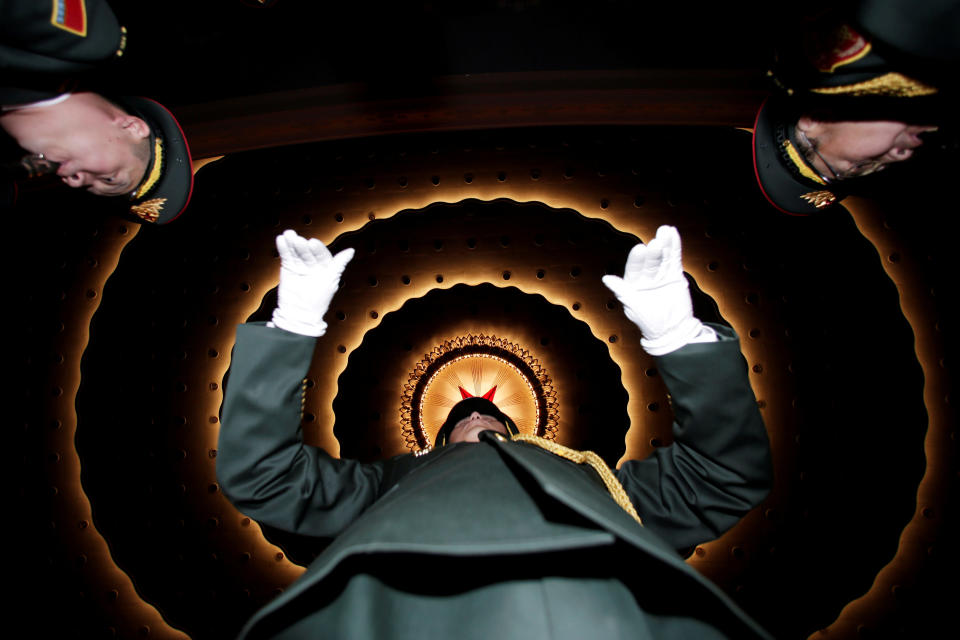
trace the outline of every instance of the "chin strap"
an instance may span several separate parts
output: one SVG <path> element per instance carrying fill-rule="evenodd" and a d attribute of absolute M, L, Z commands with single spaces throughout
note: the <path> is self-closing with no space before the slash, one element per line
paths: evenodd
<path fill-rule="evenodd" d="M 578 464 L 589 464 L 599 475 L 611 496 L 618 505 L 643 527 L 642 521 L 625 490 L 616 478 L 614 474 L 599 455 L 591 451 L 579 451 L 531 434 L 516 434 L 511 437 L 511 441 L 533 444 L 554 454 Z"/>

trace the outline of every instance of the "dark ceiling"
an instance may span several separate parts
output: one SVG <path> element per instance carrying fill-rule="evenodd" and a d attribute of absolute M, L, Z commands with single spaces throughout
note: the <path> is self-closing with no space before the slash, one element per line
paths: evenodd
<path fill-rule="evenodd" d="M 148 94 L 175 106 L 267 92 L 361 81 L 388 95 L 416 95 L 422 83 L 441 76 L 507 72 L 681 68 L 758 69 L 766 65 L 777 33 L 790 20 L 817 9 L 817 3 L 766 3 L 708 4 L 691 11 L 689 6 L 605 0 L 590 3 L 543 0 L 493 0 L 469 2 L 320 3 L 283 0 L 255 9 L 256 1 L 218 0 L 203 3 L 175 0 L 161 5 L 132 1 L 111 3 L 131 33 L 125 66 L 138 71 L 123 79 L 125 91 Z"/>
<path fill-rule="evenodd" d="M 327 543 L 258 529 L 221 495 L 214 476 L 219 411 L 237 322 L 265 318 L 272 306 L 278 266 L 272 238 L 286 227 L 356 251 L 311 368 L 305 431 L 309 442 L 361 460 L 406 452 L 397 428 L 400 387 L 414 363 L 438 341 L 469 328 L 511 335 L 548 366 L 561 398 L 559 442 L 599 451 L 610 463 L 669 444 L 670 408 L 653 361 L 637 347 L 638 334 L 598 279 L 621 270 L 630 246 L 664 223 L 680 228 L 698 316 L 737 328 L 774 449 L 777 481 L 772 495 L 731 532 L 695 550 L 689 559 L 778 637 L 922 638 L 950 620 L 957 597 L 956 510 L 958 471 L 951 359 L 958 329 L 953 309 L 950 167 L 923 165 L 886 176 L 844 209 L 809 218 L 784 216 L 768 206 L 753 181 L 748 134 L 739 130 L 759 104 L 769 47 L 796 6 L 646 6 L 625 2 L 520 2 L 351 4 L 349 8 L 281 0 L 266 8 L 222 0 L 215 2 L 114 2 L 131 33 L 130 55 L 107 81 L 120 92 L 152 95 L 174 108 L 202 156 L 228 154 L 198 172 L 193 203 L 179 221 L 154 228 L 112 215 L 101 200 L 49 188 L 27 193 L 9 232 L 25 292 L 7 311 L 25 325 L 16 333 L 15 428 L 8 463 L 16 472 L 16 589 L 23 627 L 38 636 L 227 638 Z M 567 122 L 523 92 L 523 84 L 583 108 Z M 612 99 L 640 89 L 649 101 L 617 120 Z M 606 77 L 602 98 L 586 100 L 561 81 L 566 74 L 581 88 Z M 389 105 L 425 120 L 397 125 Z M 469 84 L 474 74 L 494 76 L 488 85 Z M 687 109 L 673 126 L 662 126 L 679 107 Z M 309 123 L 318 109 L 330 120 Z"/>

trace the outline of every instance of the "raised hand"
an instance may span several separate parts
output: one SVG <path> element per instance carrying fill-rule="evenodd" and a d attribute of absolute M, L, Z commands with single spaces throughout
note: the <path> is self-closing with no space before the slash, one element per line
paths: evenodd
<path fill-rule="evenodd" d="M 277 327 L 297 334 L 318 337 L 326 332 L 327 326 L 323 318 L 338 288 L 341 275 L 354 254 L 354 249 L 348 248 L 333 256 L 325 245 L 318 239 L 305 239 L 292 230 L 288 230 L 276 237 L 276 244 L 281 260 L 280 280 L 278 290 L 278 303 L 272 317 L 272 323 Z"/>
<path fill-rule="evenodd" d="M 625 315 L 638 326 L 642 334 L 641 344 L 650 355 L 662 355 L 675 350 L 696 339 L 704 330 L 702 323 L 693 316 L 692 303 L 687 282 L 683 274 L 680 235 L 675 227 L 665 225 L 658 228 L 655 238 L 647 244 L 637 244 L 631 251 L 628 257 L 623 277 L 608 275 L 602 278 L 603 283 L 612 291 L 623 306 Z"/>

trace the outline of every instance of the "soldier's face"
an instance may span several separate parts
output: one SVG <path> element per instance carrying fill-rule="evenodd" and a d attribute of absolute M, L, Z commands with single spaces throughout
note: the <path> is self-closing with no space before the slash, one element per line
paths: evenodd
<path fill-rule="evenodd" d="M 0 117 L 0 125 L 13 136 L 21 147 L 32 154 L 41 154 L 47 161 L 59 163 L 57 173 L 69 187 L 84 188 L 97 195 L 120 195 L 129 193 L 135 189 L 143 178 L 150 156 L 149 142 L 150 128 L 142 119 L 131 115 L 96 94 L 80 93 L 70 95 L 66 100 L 49 106 L 29 107 L 3 113 Z"/>
<path fill-rule="evenodd" d="M 451 433 L 449 440 L 450 443 L 461 442 L 478 442 L 480 433 L 486 430 L 491 430 L 499 432 L 505 435 L 509 433 L 507 427 L 501 422 L 491 416 L 485 415 L 475 411 L 467 417 L 462 419 L 456 423 Z"/>
<path fill-rule="evenodd" d="M 94 194 L 107 196 L 128 194 L 138 186 L 146 170 L 146 161 L 138 156 L 135 145 L 142 144 L 130 136 L 125 129 L 100 122 L 99 126 L 76 130 L 52 143 L 45 157 L 60 164 L 57 173 L 65 184 L 74 188 L 84 188 Z"/>
<path fill-rule="evenodd" d="M 845 121 L 831 122 L 815 121 L 808 118 L 801 118 L 797 125 L 814 145 L 820 156 L 814 155 L 810 160 L 824 176 L 833 179 L 842 179 L 865 175 L 881 170 L 890 164 L 909 159 L 923 142 L 919 134 L 937 130 L 934 126 L 915 125 L 894 121 Z"/>

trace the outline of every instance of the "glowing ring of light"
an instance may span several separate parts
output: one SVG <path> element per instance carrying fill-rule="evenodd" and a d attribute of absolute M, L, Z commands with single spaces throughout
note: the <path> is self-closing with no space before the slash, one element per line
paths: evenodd
<path fill-rule="evenodd" d="M 481 396 L 494 385 L 499 385 L 494 401 L 517 425 L 521 433 L 528 433 L 555 440 L 559 418 L 558 404 L 550 376 L 535 357 L 515 343 L 493 336 L 467 334 L 442 343 L 425 356 L 412 370 L 403 391 L 400 413 L 401 430 L 407 447 L 412 451 L 423 451 L 431 445 L 449 409 L 462 399 L 458 386 L 462 386 L 472 395 Z M 465 381 L 463 373 L 471 372 L 469 383 Z"/>

